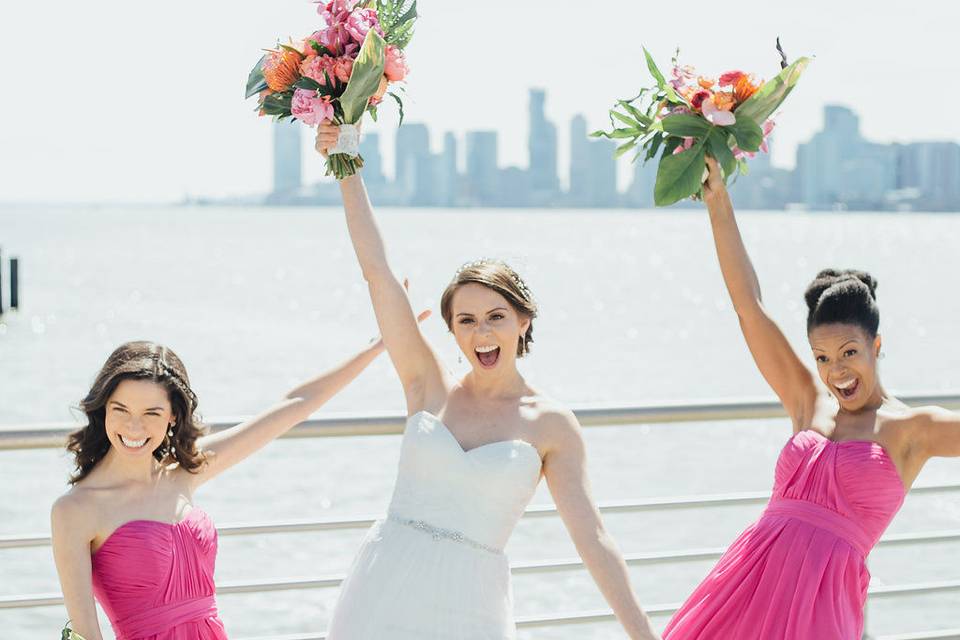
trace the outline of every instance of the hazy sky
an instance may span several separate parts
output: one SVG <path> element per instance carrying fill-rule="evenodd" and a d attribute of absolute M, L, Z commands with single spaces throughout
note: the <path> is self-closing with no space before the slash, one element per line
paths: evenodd
<path fill-rule="evenodd" d="M 437 147 L 443 132 L 493 127 L 501 132 L 500 164 L 526 165 L 527 87 L 548 89 L 547 115 L 560 127 L 561 173 L 567 165 L 569 118 L 583 112 L 592 128 L 604 125 L 610 103 L 649 83 L 640 50 L 645 44 L 665 67 L 675 46 L 682 47 L 682 59 L 710 76 L 737 67 L 768 77 L 779 69 L 772 42 L 779 33 L 789 55 L 813 54 L 817 57 L 782 111 L 774 163 L 793 165 L 795 146 L 820 128 L 824 103 L 844 103 L 860 113 L 864 135 L 881 142 L 960 138 L 958 63 L 952 54 L 960 10 L 942 0 L 915 0 L 903 3 L 823 0 L 783 3 L 758 0 L 573 2 L 569 0 L 486 0 L 482 2 L 422 0 L 418 32 L 409 50 L 408 121 L 428 123 Z M 5 3 L 0 15 L 0 40 L 5 62 L 0 129 L 0 201 L 171 201 L 189 195 L 223 196 L 269 190 L 271 153 L 269 119 L 257 117 L 242 96 L 247 73 L 263 47 L 272 45 L 278 36 L 304 36 L 319 24 L 314 4 L 303 0 L 173 0 L 157 3 L 105 0 L 84 3 L 59 1 Z M 395 109 L 388 105 L 378 128 L 384 133 L 386 162 L 391 166 Z M 307 182 L 320 177 L 321 164 L 311 153 L 304 169 Z"/>

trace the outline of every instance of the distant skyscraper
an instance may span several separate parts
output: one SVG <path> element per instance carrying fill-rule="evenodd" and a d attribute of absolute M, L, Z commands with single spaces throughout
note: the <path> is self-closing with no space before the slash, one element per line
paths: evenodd
<path fill-rule="evenodd" d="M 360 147 L 360 153 L 364 160 L 363 174 L 365 182 L 371 185 L 382 185 L 387 181 L 383 171 L 382 158 L 379 141 L 379 134 L 374 132 L 364 134 L 361 138 Z"/>
<path fill-rule="evenodd" d="M 797 167 L 800 196 L 805 206 L 815 209 L 830 208 L 838 204 L 855 208 L 882 208 L 886 194 L 896 188 L 897 176 L 897 155 L 893 146 L 870 143 L 860 136 L 858 118 L 849 108 L 830 104 L 824 110 L 825 127 L 808 142 L 800 145 L 797 151 Z"/>
<path fill-rule="evenodd" d="M 437 204 L 444 206 L 450 206 L 455 204 L 459 190 L 459 177 L 457 157 L 457 141 L 455 136 L 452 132 L 448 132 L 444 135 L 443 150 L 439 159 Z"/>
<path fill-rule="evenodd" d="M 539 89 L 531 89 L 529 95 L 529 140 L 528 138 L 530 183 L 535 198 L 549 202 L 559 190 L 557 166 L 557 138 L 556 127 L 546 119 L 545 112 L 546 91 Z"/>
<path fill-rule="evenodd" d="M 611 207 L 618 205 L 617 175 L 616 160 L 613 156 L 618 145 L 615 141 L 604 138 L 599 138 L 589 142 L 588 148 L 589 172 L 589 205 L 597 207 Z"/>
<path fill-rule="evenodd" d="M 569 185 L 569 198 L 572 205 L 583 206 L 588 204 L 590 186 L 590 168 L 589 147 L 590 141 L 587 136 L 587 124 L 585 118 L 578 114 L 571 120 L 570 129 L 570 162 Z"/>
<path fill-rule="evenodd" d="M 466 171 L 465 180 L 468 187 L 468 195 L 471 203 L 486 205 L 494 203 L 497 199 L 498 179 L 498 144 L 496 131 L 471 131 L 466 134 Z"/>
<path fill-rule="evenodd" d="M 273 123 L 273 193 L 279 193 L 290 192 L 299 189 L 302 183 L 301 162 L 301 123 L 285 121 Z"/>
<path fill-rule="evenodd" d="M 653 158 L 645 164 L 641 157 L 633 165 L 633 177 L 625 195 L 626 202 L 629 206 L 639 208 L 654 208 L 654 191 L 658 162 L 658 158 Z"/>
<path fill-rule="evenodd" d="M 908 195 L 913 208 L 935 210 L 960 210 L 960 145 L 953 142 L 922 142 L 898 146 L 898 188 L 902 190 L 910 190 L 914 193 Z"/>
<path fill-rule="evenodd" d="M 424 124 L 404 124 L 397 130 L 396 141 L 395 163 L 396 183 L 407 197 L 413 199 L 417 195 L 418 187 L 429 175 L 430 152 L 428 127 Z"/>

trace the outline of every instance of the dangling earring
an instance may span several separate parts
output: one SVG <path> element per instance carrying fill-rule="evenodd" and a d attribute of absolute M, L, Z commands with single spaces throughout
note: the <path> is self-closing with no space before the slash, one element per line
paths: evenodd
<path fill-rule="evenodd" d="M 462 364 L 463 362 L 462 353 L 458 355 L 458 363 Z"/>
<path fill-rule="evenodd" d="M 883 360 L 885 357 L 885 352 L 881 351 L 878 355 L 878 360 Z"/>
<path fill-rule="evenodd" d="M 169 454 L 173 457 L 175 457 L 175 452 L 176 450 L 173 444 L 173 440 L 174 434 L 173 429 L 175 426 L 175 422 L 169 426 L 167 433 L 168 448 Z"/>

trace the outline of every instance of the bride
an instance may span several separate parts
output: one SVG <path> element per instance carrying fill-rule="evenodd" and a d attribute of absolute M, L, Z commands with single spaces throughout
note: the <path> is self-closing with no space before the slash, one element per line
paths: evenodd
<path fill-rule="evenodd" d="M 509 565 L 502 550 L 542 477 L 546 479 L 558 511 L 590 573 L 631 639 L 658 639 L 630 586 L 626 564 L 604 526 L 590 491 L 581 429 L 573 413 L 533 389 L 516 368 L 516 359 L 529 353 L 537 307 L 524 281 L 503 262 L 483 260 L 467 264 L 457 272 L 441 298 L 442 315 L 472 370 L 460 380 L 454 379 L 421 334 L 404 288 L 391 270 L 360 174 L 340 181 L 348 228 L 370 295 L 386 348 L 401 379 L 408 409 L 396 483 L 387 517 L 370 529 L 342 589 L 327 636 L 328 640 L 501 640 L 515 638 Z M 315 146 L 322 155 L 338 141 L 338 126 L 320 125 Z"/>

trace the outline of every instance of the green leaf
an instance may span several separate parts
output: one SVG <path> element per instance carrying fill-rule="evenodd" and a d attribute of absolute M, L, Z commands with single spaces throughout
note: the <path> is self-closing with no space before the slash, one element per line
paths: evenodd
<path fill-rule="evenodd" d="M 378 113 L 377 106 L 373 105 L 368 107 L 367 111 L 370 115 L 373 122 L 377 122 L 378 118 Z"/>
<path fill-rule="evenodd" d="M 663 133 L 657 132 L 652 138 L 649 143 L 644 161 L 646 162 L 655 156 L 663 141 L 664 137 Z"/>
<path fill-rule="evenodd" d="M 402 26 L 406 23 L 414 20 L 418 18 L 417 5 L 417 1 L 415 0 L 405 13 L 396 19 L 393 26 Z"/>
<path fill-rule="evenodd" d="M 666 83 L 664 76 L 660 71 L 648 50 L 644 47 L 643 49 L 645 56 L 648 69 L 660 88 L 663 89 Z"/>
<path fill-rule="evenodd" d="M 674 135 L 686 137 L 705 137 L 713 127 L 711 123 L 703 118 L 695 115 L 678 113 L 669 115 L 663 118 L 661 122 L 664 131 Z"/>
<path fill-rule="evenodd" d="M 759 125 L 765 122 L 782 103 L 793 89 L 811 60 L 809 57 L 802 57 L 784 69 L 775 77 L 768 81 L 752 96 L 736 108 L 735 114 L 738 120 L 742 117 L 748 118 Z"/>
<path fill-rule="evenodd" d="M 352 74 L 346 88 L 339 101 L 343 109 L 344 117 L 344 123 L 351 124 L 357 123 L 368 106 L 370 97 L 374 95 L 379 87 L 384 68 L 386 43 L 375 30 L 371 29 L 367 34 L 353 66 Z"/>
<path fill-rule="evenodd" d="M 324 89 L 324 86 L 312 79 L 306 76 L 301 76 L 293 85 L 294 87 L 309 90 L 320 91 Z"/>
<path fill-rule="evenodd" d="M 658 169 L 654 192 L 654 201 L 657 206 L 667 206 L 698 193 L 701 187 L 705 161 L 705 152 L 702 140 L 689 149 L 677 154 L 673 154 L 662 157 Z"/>
<path fill-rule="evenodd" d="M 744 151 L 754 152 L 758 151 L 763 139 L 763 132 L 759 125 L 750 118 L 740 117 L 738 109 L 736 122 L 732 125 L 723 128 L 733 135 L 739 148 Z"/>
<path fill-rule="evenodd" d="M 263 74 L 262 65 L 266 58 L 265 53 L 249 73 L 246 88 L 245 98 L 247 99 L 259 93 L 268 87 Z"/>
<path fill-rule="evenodd" d="M 619 120 L 626 125 L 631 128 L 638 128 L 642 126 L 640 122 L 626 115 L 613 110 L 610 111 L 611 116 Z"/>
<path fill-rule="evenodd" d="M 399 111 L 399 121 L 398 126 L 402 125 L 404 118 L 404 106 L 402 101 L 399 96 L 392 92 L 388 92 L 389 97 L 390 96 L 397 102 Z"/>
<path fill-rule="evenodd" d="M 283 49 L 296 54 L 302 57 L 303 57 L 303 55 L 300 51 L 293 47 L 288 45 L 282 44 L 278 46 Z"/>
<path fill-rule="evenodd" d="M 627 152 L 637 146 L 637 141 L 631 141 L 618 146 L 614 154 L 614 158 L 618 159 Z"/>
<path fill-rule="evenodd" d="M 262 109 L 265 115 L 278 116 L 289 116 L 291 112 L 291 106 L 293 91 L 288 89 L 288 91 L 271 94 L 265 97 L 262 103 Z"/>
<path fill-rule="evenodd" d="M 333 56 L 332 52 L 324 46 L 314 40 L 309 40 L 310 45 L 319 56 L 328 55 Z"/>
<path fill-rule="evenodd" d="M 707 152 L 721 165 L 725 178 L 730 176 L 737 170 L 737 161 L 732 152 L 728 144 L 728 134 L 722 130 L 718 129 L 713 129 L 707 137 Z"/>
<path fill-rule="evenodd" d="M 634 138 L 643 135 L 643 131 L 633 128 L 617 128 L 610 132 L 605 134 L 607 138 L 614 139 Z"/>
<path fill-rule="evenodd" d="M 618 103 L 629 112 L 631 116 L 641 124 L 646 125 L 650 125 L 653 120 L 627 101 L 621 100 Z"/>

